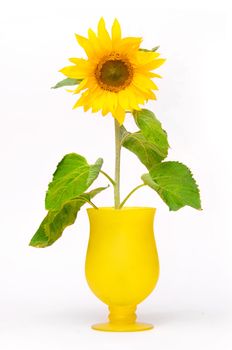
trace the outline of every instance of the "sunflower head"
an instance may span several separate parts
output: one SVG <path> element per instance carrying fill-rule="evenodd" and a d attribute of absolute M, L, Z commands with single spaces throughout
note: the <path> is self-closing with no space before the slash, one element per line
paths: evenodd
<path fill-rule="evenodd" d="M 139 104 L 143 104 L 150 99 L 156 100 L 156 97 L 153 91 L 158 89 L 152 78 L 158 78 L 162 77 L 152 71 L 158 67 L 166 61 L 159 57 L 159 53 L 140 49 L 140 45 L 142 40 L 140 37 L 121 37 L 121 28 L 116 18 L 114 21 L 111 32 L 111 37 L 106 29 L 104 19 L 101 18 L 98 25 L 98 32 L 96 33 L 89 28 L 88 39 L 76 34 L 76 38 L 79 44 L 85 51 L 87 58 L 69 58 L 72 65 L 59 70 L 69 78 L 81 80 L 80 84 L 74 91 L 75 94 L 82 93 L 74 107 L 75 108 L 83 105 L 85 112 L 91 108 L 93 112 L 101 111 L 103 116 L 110 113 L 122 124 L 125 118 L 125 113 L 135 110 L 140 110 Z"/>

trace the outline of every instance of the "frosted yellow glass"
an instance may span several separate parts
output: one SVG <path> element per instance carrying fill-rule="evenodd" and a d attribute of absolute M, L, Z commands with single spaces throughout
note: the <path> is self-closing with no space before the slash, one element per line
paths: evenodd
<path fill-rule="evenodd" d="M 153 229 L 153 222 L 156 209 L 144 207 L 128 207 L 120 209 L 116 209 L 109 207 L 98 208 L 100 209 L 91 208 L 87 209 L 90 223 L 90 234 L 86 258 L 85 271 L 88 284 L 95 295 L 109 307 L 109 323 L 96 324 L 91 327 L 95 329 L 105 331 L 139 331 L 153 328 L 153 325 L 136 322 L 136 306 L 144 300 L 154 289 L 158 279 L 159 273 L 159 263 Z"/>

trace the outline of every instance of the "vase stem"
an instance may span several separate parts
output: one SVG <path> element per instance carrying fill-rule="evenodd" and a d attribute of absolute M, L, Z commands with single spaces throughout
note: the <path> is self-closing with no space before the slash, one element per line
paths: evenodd
<path fill-rule="evenodd" d="M 130 324 L 135 323 L 137 317 L 135 312 L 136 310 L 136 306 L 121 306 L 113 305 L 108 307 L 110 312 L 108 317 L 110 322 L 110 323 L 117 324 Z"/>

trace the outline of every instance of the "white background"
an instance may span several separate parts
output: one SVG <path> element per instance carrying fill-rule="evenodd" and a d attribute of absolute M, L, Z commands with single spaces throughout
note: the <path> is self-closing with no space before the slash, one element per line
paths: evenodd
<path fill-rule="evenodd" d="M 30 1 L 2 1 L 0 16 L 0 111 L 1 117 L 0 144 L 0 206 L 1 219 L 0 243 L 0 350 L 8 350 L 125 349 L 212 349 L 231 350 L 232 307 L 231 200 L 232 193 L 231 178 L 231 84 L 229 80 L 230 67 L 229 4 L 223 1 L 114 1 Z M 84 266 L 89 230 L 86 212 L 83 207 L 74 226 L 67 229 L 62 238 L 49 248 L 39 249 L 28 247 L 28 243 L 45 214 L 44 205 L 44 194 L 56 165 L 65 153 L 74 152 L 83 154 L 91 164 L 100 156 L 105 160 L 104 169 L 113 175 L 114 161 L 114 140 L 113 119 L 109 116 L 104 118 L 99 114 L 84 113 L 81 109 L 71 110 L 76 98 L 64 90 L 51 90 L 50 87 L 63 78 L 57 71 L 68 63 L 67 58 L 84 54 L 75 42 L 74 32 L 85 35 L 89 27 L 95 28 L 102 14 L 110 27 L 115 16 L 120 20 L 124 35 L 143 36 L 145 48 L 161 45 L 160 52 L 168 60 L 159 70 L 163 77 L 159 84 L 158 100 L 149 104 L 168 132 L 171 147 L 169 159 L 182 161 L 192 169 L 201 189 L 203 212 L 187 208 L 171 214 L 155 193 L 148 189 L 141 189 L 128 201 L 128 205 L 153 206 L 158 207 L 155 223 L 155 231 L 161 266 L 161 275 L 156 289 L 138 308 L 138 320 L 155 323 L 154 330 L 138 333 L 111 333 L 97 332 L 90 329 L 92 323 L 106 320 L 107 308 L 89 290 L 84 274 Z M 146 171 L 134 155 L 124 149 L 122 159 L 122 197 L 140 181 L 140 175 Z M 98 206 L 112 205 L 112 190 L 110 189 L 94 200 Z M 133 120 L 127 116 L 126 127 L 134 129 Z M 106 178 L 100 177 L 96 185 L 107 185 Z"/>

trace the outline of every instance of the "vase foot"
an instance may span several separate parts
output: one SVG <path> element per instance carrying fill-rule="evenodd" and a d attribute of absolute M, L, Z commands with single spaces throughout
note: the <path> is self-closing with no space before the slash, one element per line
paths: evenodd
<path fill-rule="evenodd" d="M 105 323 L 101 323 L 92 325 L 92 329 L 96 330 L 114 332 L 132 332 L 148 330 L 153 328 L 153 325 L 151 324 L 136 322 L 136 306 L 134 305 L 118 306 L 120 305 L 110 305 L 109 308 L 109 312 L 110 310 L 109 317 L 108 315 L 109 322 Z"/>
<path fill-rule="evenodd" d="M 110 323 L 103 323 L 95 324 L 91 326 L 92 329 L 101 331 L 118 332 L 135 332 L 140 331 L 149 330 L 153 328 L 153 326 L 152 324 L 142 323 L 137 322 L 130 324 L 122 324 L 112 323 L 108 322 Z"/>

